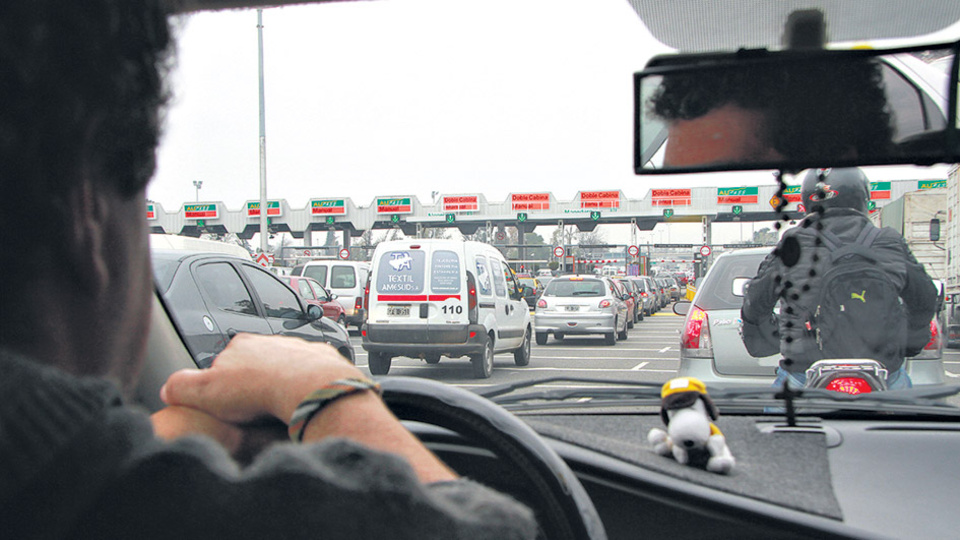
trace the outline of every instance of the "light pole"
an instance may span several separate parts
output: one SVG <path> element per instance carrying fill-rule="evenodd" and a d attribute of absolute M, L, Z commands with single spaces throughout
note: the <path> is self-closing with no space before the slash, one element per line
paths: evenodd
<path fill-rule="evenodd" d="M 194 179 L 193 184 L 195 187 L 195 194 L 196 202 L 199 202 L 199 190 L 201 189 L 202 185 L 202 180 L 195 180 Z"/>

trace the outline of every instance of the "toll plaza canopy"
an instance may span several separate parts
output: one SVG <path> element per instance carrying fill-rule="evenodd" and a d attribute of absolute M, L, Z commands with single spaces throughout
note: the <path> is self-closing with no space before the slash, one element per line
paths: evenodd
<path fill-rule="evenodd" d="M 482 227 L 507 224 L 530 231 L 538 225 L 575 224 L 583 230 L 591 230 L 599 223 L 632 223 L 642 230 L 651 230 L 660 222 L 708 221 L 713 222 L 744 221 L 770 221 L 780 217 L 775 210 L 779 203 L 785 203 L 782 209 L 793 220 L 803 215 L 799 186 L 789 186 L 781 193 L 776 185 L 771 186 L 652 189 L 642 199 L 627 199 L 620 190 L 580 191 L 573 200 L 559 201 L 550 192 L 512 193 L 503 202 L 489 202 L 484 195 L 477 193 L 441 195 L 435 203 L 423 204 L 413 195 L 378 196 L 367 206 L 358 206 L 349 198 L 314 198 L 303 208 L 292 208 L 285 199 L 270 199 L 266 208 L 272 232 L 288 232 L 299 239 L 308 231 L 336 230 L 359 236 L 366 230 L 398 227 L 410 236 L 422 227 L 457 227 L 465 234 L 472 234 Z M 260 201 L 248 201 L 239 209 L 228 209 L 224 203 L 211 201 L 183 204 L 179 210 L 168 213 L 159 203 L 147 201 L 147 217 L 152 232 L 197 236 L 203 233 L 233 233 L 247 239 L 259 230 Z M 946 187 L 946 179 L 929 180 L 892 180 L 871 183 L 871 212 L 909 192 Z"/>

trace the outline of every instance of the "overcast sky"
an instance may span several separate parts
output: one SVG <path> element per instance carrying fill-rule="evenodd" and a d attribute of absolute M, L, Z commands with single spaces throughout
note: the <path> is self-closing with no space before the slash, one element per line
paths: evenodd
<path fill-rule="evenodd" d="M 510 192 L 550 190 L 560 199 L 573 199 L 580 189 L 622 189 L 628 198 L 641 198 L 650 187 L 703 183 L 695 179 L 639 178 L 632 173 L 632 76 L 653 54 L 667 50 L 651 38 L 625 0 L 496 0 L 481 2 L 394 0 L 273 9 L 264 11 L 267 169 L 269 198 L 286 198 L 297 208 L 312 197 L 347 196 L 364 207 L 376 196 L 412 194 L 429 203 L 431 192 L 485 194 L 490 201 L 503 201 Z M 245 200 L 259 198 L 258 109 L 256 11 L 194 15 L 183 22 L 174 88 L 176 99 L 170 111 L 157 176 L 148 194 L 170 211 L 194 199 L 193 180 L 202 180 L 201 200 L 223 201 L 235 209 Z M 761 173 L 752 182 L 769 183 L 770 175 Z"/>
<path fill-rule="evenodd" d="M 268 197 L 286 199 L 297 209 L 315 197 L 349 197 L 359 206 L 368 206 L 376 196 L 414 195 L 429 204 L 431 193 L 483 193 L 491 203 L 503 201 L 510 192 L 552 191 L 559 200 L 572 200 L 579 190 L 622 190 L 628 198 L 642 198 L 650 188 L 707 185 L 737 186 L 773 183 L 770 173 L 736 173 L 721 180 L 707 176 L 637 177 L 632 171 L 632 76 L 653 55 L 668 50 L 653 39 L 625 0 L 486 0 L 481 3 L 444 0 L 390 0 L 265 9 L 264 32 Z M 259 196 L 257 17 L 256 10 L 193 15 L 180 22 L 178 65 L 173 77 L 175 98 L 169 111 L 157 174 L 147 194 L 170 212 L 195 199 L 194 180 L 201 180 L 200 201 L 222 201 L 232 210 Z M 870 173 L 874 180 L 899 173 Z"/>

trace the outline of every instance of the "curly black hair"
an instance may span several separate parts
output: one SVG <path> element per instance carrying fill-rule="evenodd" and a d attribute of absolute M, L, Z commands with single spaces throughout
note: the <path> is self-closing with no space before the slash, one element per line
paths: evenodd
<path fill-rule="evenodd" d="M 0 188 L 6 197 L 0 220 L 6 242 L 16 235 L 9 230 L 28 221 L 39 235 L 57 227 L 56 219 L 47 219 L 52 200 L 76 182 L 83 161 L 94 164 L 98 181 L 129 198 L 142 191 L 155 171 L 155 151 L 160 137 L 161 115 L 169 96 L 164 80 L 173 60 L 173 42 L 165 0 L 89 0 L 77 1 L 47 0 L 13 1 L 0 2 L 0 143 Z"/>
<path fill-rule="evenodd" d="M 880 64 L 874 60 L 856 59 L 830 64 L 819 62 L 801 62 L 786 64 L 758 64 L 726 69 L 704 71 L 693 76 L 682 74 L 666 76 L 651 98 L 649 104 L 651 112 L 666 121 L 695 119 L 715 109 L 728 104 L 763 112 L 762 136 L 773 148 L 789 159 L 809 161 L 825 157 L 843 157 L 851 150 L 860 156 L 886 154 L 891 149 L 893 130 Z"/>

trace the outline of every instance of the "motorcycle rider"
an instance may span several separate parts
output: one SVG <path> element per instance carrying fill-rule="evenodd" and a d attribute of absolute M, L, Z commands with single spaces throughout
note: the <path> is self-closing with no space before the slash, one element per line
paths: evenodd
<path fill-rule="evenodd" d="M 827 358 L 873 358 L 888 370 L 888 389 L 908 388 L 913 385 L 903 367 L 904 358 L 918 354 L 930 339 L 929 323 L 935 312 L 936 292 L 931 279 L 913 256 L 901 235 L 892 229 L 875 227 L 868 218 L 869 183 L 861 169 L 811 169 L 804 177 L 801 192 L 807 215 L 797 226 L 785 232 L 775 250 L 761 263 L 756 277 L 749 282 L 743 296 L 741 336 L 752 357 L 765 357 L 780 351 L 781 357 L 774 386 L 781 386 L 788 377 L 793 387 L 802 387 L 806 381 L 806 370 L 816 361 Z M 833 283 L 848 280 L 839 309 L 829 312 L 821 308 L 836 295 Z M 870 279 L 890 288 L 891 294 L 865 293 Z M 836 277 L 839 265 L 861 265 L 842 277 Z M 778 301 L 781 306 L 779 317 L 772 312 Z"/>

